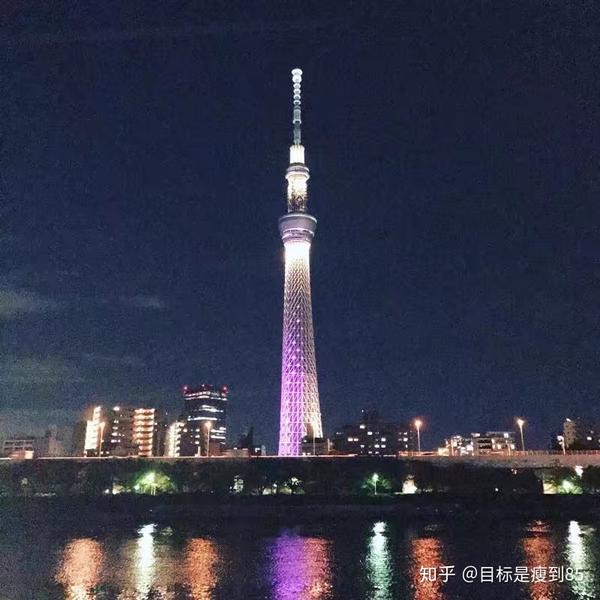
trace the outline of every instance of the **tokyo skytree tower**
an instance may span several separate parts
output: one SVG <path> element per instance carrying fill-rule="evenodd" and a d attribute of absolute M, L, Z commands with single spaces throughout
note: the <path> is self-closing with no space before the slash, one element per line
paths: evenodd
<path fill-rule="evenodd" d="M 279 219 L 279 229 L 285 250 L 285 272 L 283 322 L 281 394 L 279 456 L 300 456 L 303 436 L 322 437 L 322 428 L 316 366 L 311 298 L 310 273 L 310 247 L 316 228 L 317 220 L 307 212 L 307 182 L 309 178 L 309 170 L 305 164 L 304 149 L 301 143 L 301 91 L 302 71 L 296 68 L 292 71 L 293 91 L 293 143 L 290 148 L 290 163 L 286 172 L 288 213 Z"/>

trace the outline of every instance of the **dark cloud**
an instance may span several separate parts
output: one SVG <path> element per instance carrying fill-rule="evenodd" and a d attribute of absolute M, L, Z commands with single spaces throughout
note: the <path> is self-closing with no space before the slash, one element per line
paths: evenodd
<path fill-rule="evenodd" d="M 82 359 L 86 362 L 93 365 L 111 367 L 115 367 L 142 368 L 146 366 L 145 362 L 140 358 L 133 356 L 114 356 L 95 353 L 82 353 Z"/>
<path fill-rule="evenodd" d="M 236 34 L 254 34 L 283 33 L 297 31 L 308 31 L 320 29 L 327 25 L 334 27 L 347 25 L 348 19 L 339 17 L 334 19 L 324 20 L 311 20 L 305 18 L 267 22 L 262 21 L 231 23 L 215 22 L 195 26 L 185 25 L 172 27 L 160 26 L 151 26 L 125 30 L 109 29 L 90 31 L 69 31 L 40 33 L 10 34 L 0 35 L 0 46 L 11 48 L 27 48 L 78 43 L 104 43 L 170 39 L 182 39 L 203 36 L 216 36 Z"/>
<path fill-rule="evenodd" d="M 17 318 L 25 314 L 38 313 L 45 313 L 57 310 L 61 306 L 59 302 L 42 296 L 33 291 L 29 290 L 16 288 L 8 285 L 5 285 L 0 288 L 0 319 L 12 319 Z"/>
<path fill-rule="evenodd" d="M 70 362 L 56 357 L 28 357 L 12 355 L 4 355 L 0 361 L 0 383 L 6 386 L 44 386 L 67 383 L 83 382 L 84 378 L 80 370 Z"/>
<path fill-rule="evenodd" d="M 122 297 L 120 300 L 123 305 L 138 308 L 154 310 L 163 310 L 166 306 L 163 300 L 156 296 L 138 295 L 128 297 Z"/>

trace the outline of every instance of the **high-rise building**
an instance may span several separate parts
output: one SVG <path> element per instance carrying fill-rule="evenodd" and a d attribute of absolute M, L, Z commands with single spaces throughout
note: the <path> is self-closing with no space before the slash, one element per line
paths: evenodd
<path fill-rule="evenodd" d="M 85 456 L 99 456 L 103 457 L 112 456 L 160 456 L 164 454 L 165 422 L 164 413 L 154 408 L 137 408 L 122 406 L 115 406 L 111 408 L 100 406 L 95 406 L 92 411 L 91 418 L 87 422 L 84 447 Z"/>
<path fill-rule="evenodd" d="M 59 438 L 56 426 L 52 426 L 47 429 L 43 437 L 37 437 L 34 446 L 34 452 L 36 457 L 64 457 L 66 453 L 62 442 Z"/>
<path fill-rule="evenodd" d="M 138 455 L 139 449 L 135 441 L 133 428 L 134 424 L 135 408 L 122 406 L 115 406 L 109 413 L 108 426 L 102 441 L 101 452 L 101 456 L 133 456 Z"/>
<path fill-rule="evenodd" d="M 83 420 L 84 421 L 77 421 L 73 427 L 72 435 L 71 452 L 71 456 L 80 457 L 85 455 L 85 447 L 87 428 L 87 421 Z"/>
<path fill-rule="evenodd" d="M 287 214 L 279 218 L 279 229 L 285 251 L 285 271 L 283 321 L 281 393 L 279 448 L 279 456 L 297 456 L 301 454 L 303 437 L 308 436 L 322 438 L 322 427 L 316 365 L 311 297 L 310 268 L 310 251 L 318 220 L 307 212 L 307 186 L 309 171 L 305 163 L 305 149 L 301 142 L 301 91 L 302 71 L 295 68 L 292 72 L 293 90 L 293 143 L 290 148 L 290 163 L 286 171 L 287 187 Z"/>
<path fill-rule="evenodd" d="M 180 421 L 175 421 L 168 426 L 165 445 L 165 455 L 169 457 L 180 457 L 181 434 L 184 427 L 184 422 Z"/>
<path fill-rule="evenodd" d="M 91 418 L 87 419 L 86 424 L 86 428 L 84 448 L 84 452 L 85 456 L 100 456 L 107 426 L 108 415 L 105 407 L 99 405 L 91 409 Z"/>
<path fill-rule="evenodd" d="M 138 456 L 144 457 L 161 456 L 165 455 L 166 420 L 166 416 L 163 411 L 155 408 L 138 408 L 134 410 L 133 431 L 133 442 L 138 448 Z"/>
<path fill-rule="evenodd" d="M 362 410 L 361 421 L 345 426 L 335 434 L 334 445 L 336 453 L 343 454 L 352 454 L 364 456 L 377 456 L 396 455 L 400 452 L 417 451 L 417 440 L 416 431 L 413 426 L 406 423 L 393 422 L 382 420 L 376 411 Z"/>
<path fill-rule="evenodd" d="M 226 423 L 228 392 L 227 386 L 200 385 L 202 386 L 192 388 L 187 386 L 183 387 L 184 409 L 179 421 L 183 423 L 179 438 L 179 456 L 213 456 L 221 454 L 226 445 L 227 428 Z"/>

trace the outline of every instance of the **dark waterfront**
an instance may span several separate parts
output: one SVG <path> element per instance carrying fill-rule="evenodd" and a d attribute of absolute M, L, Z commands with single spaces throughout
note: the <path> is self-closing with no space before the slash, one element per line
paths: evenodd
<path fill-rule="evenodd" d="M 104 525 L 93 523 L 76 527 L 56 519 L 14 520 L 0 530 L 0 599 L 138 600 L 177 599 L 269 599 L 278 600 L 313 599 L 349 600 L 368 599 L 386 600 L 393 599 L 439 600 L 488 598 L 551 600 L 600 598 L 600 539 L 598 522 L 567 520 L 501 520 L 478 517 L 470 519 L 462 518 L 456 520 L 342 519 L 328 522 L 278 525 L 259 519 L 231 523 L 224 520 L 156 522 Z M 530 577 L 536 567 L 570 567 L 579 574 L 574 581 L 552 582 L 552 571 L 538 571 L 538 581 L 479 583 L 467 584 L 462 581 L 462 569 L 468 566 L 527 570 Z M 456 574 L 444 582 L 442 566 L 454 566 Z M 423 569 L 428 569 L 431 581 L 426 581 Z"/>

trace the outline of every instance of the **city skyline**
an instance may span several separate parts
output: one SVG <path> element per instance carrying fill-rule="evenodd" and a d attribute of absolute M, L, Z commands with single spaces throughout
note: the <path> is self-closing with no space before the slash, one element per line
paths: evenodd
<path fill-rule="evenodd" d="M 597 174 L 593 168 L 598 127 L 594 104 L 596 58 L 544 10 L 499 7 L 496 12 L 465 8 L 458 13 L 376 8 L 326 9 L 312 21 L 276 10 L 236 32 L 229 15 L 209 14 L 215 27 L 209 44 L 202 31 L 179 37 L 158 32 L 145 38 L 116 18 L 109 27 L 122 35 L 103 35 L 91 16 L 74 7 L 76 20 L 62 23 L 65 35 L 46 36 L 48 14 L 38 6 L 28 36 L 1 38 L 6 54 L 4 109 L 0 171 L 3 182 L 0 240 L 0 424 L 13 430 L 20 424 L 68 423 L 82 404 L 159 403 L 174 412 L 181 384 L 197 381 L 226 381 L 232 390 L 231 427 L 236 433 L 253 424 L 271 449 L 276 447 L 280 393 L 282 251 L 274 222 L 280 214 L 289 102 L 285 78 L 296 63 L 306 69 L 310 118 L 305 127 L 311 146 L 312 193 L 318 201 L 319 226 L 313 267 L 314 315 L 323 419 L 330 429 L 361 408 L 377 407 L 392 419 L 421 415 L 430 428 L 426 439 L 437 440 L 452 431 L 511 427 L 516 415 L 526 416 L 532 443 L 545 448 L 549 433 L 565 416 L 595 413 L 600 382 L 596 359 L 598 310 L 592 223 Z M 166 16 L 149 9 L 139 26 L 153 32 L 157 23 L 177 31 L 184 19 L 176 10 Z M 509 23 L 513 33 L 507 43 L 494 45 L 485 35 Z M 566 38 L 555 56 L 543 52 L 544 43 L 560 32 Z"/>

